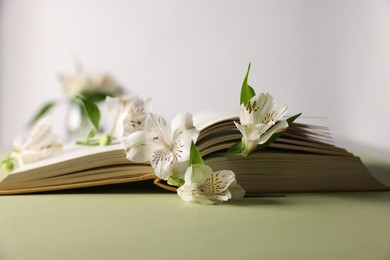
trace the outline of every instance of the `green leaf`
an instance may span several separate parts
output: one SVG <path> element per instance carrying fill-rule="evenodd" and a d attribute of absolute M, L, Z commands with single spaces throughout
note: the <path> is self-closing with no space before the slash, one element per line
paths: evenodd
<path fill-rule="evenodd" d="M 286 120 L 289 126 L 291 126 L 292 123 L 300 116 L 301 116 L 302 113 L 298 113 L 300 114 L 297 114 L 291 117 Z"/>
<path fill-rule="evenodd" d="M 168 177 L 167 183 L 172 186 L 180 187 L 180 186 L 184 185 L 184 180 L 183 180 L 179 178 L 174 176 L 169 176 L 171 177 Z"/>
<path fill-rule="evenodd" d="M 78 96 L 77 97 L 82 101 L 82 105 L 88 117 L 94 128 L 95 133 L 90 137 L 91 133 L 90 132 L 89 138 L 93 137 L 99 130 L 100 118 L 101 116 L 100 111 L 96 104 L 82 97 Z"/>
<path fill-rule="evenodd" d="M 252 63 L 249 63 L 247 72 L 242 85 L 241 92 L 240 100 L 240 104 L 244 104 L 242 105 L 246 106 L 249 100 L 254 96 L 255 96 L 255 92 L 253 88 L 252 87 L 248 85 L 248 78 L 250 70 L 251 64 Z"/>
<path fill-rule="evenodd" d="M 91 102 L 99 102 L 104 100 L 108 95 L 108 94 L 101 92 L 85 92 L 87 93 L 83 93 L 82 96 L 84 98 Z"/>
<path fill-rule="evenodd" d="M 56 104 L 56 102 L 55 101 L 51 101 L 46 103 L 38 110 L 38 111 L 28 124 L 29 127 L 33 126 L 36 122 L 50 111 Z"/>
<path fill-rule="evenodd" d="M 91 130 L 88 135 L 86 140 L 88 141 L 89 140 L 93 138 L 97 133 L 96 129 L 94 128 L 92 129 Z"/>
<path fill-rule="evenodd" d="M 244 144 L 241 142 L 243 141 L 239 142 L 238 142 L 233 145 L 228 149 L 227 153 L 231 155 L 242 155 L 244 150 L 245 150 Z"/>
<path fill-rule="evenodd" d="M 190 158 L 189 165 L 198 164 L 204 164 L 204 162 L 202 157 L 199 152 L 199 151 L 193 141 L 191 143 L 190 154 Z"/>

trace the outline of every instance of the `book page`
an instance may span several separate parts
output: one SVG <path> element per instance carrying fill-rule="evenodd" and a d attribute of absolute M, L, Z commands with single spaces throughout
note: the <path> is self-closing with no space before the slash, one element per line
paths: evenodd
<path fill-rule="evenodd" d="M 64 147 L 56 154 L 51 157 L 35 162 L 24 165 L 9 174 L 17 174 L 21 172 L 26 171 L 37 168 L 40 168 L 49 165 L 51 165 L 70 160 L 77 158 L 84 157 L 88 155 L 98 154 L 100 153 L 120 150 L 125 148 L 119 143 L 115 143 L 107 146 L 90 146 L 71 144 L 64 145 Z"/>

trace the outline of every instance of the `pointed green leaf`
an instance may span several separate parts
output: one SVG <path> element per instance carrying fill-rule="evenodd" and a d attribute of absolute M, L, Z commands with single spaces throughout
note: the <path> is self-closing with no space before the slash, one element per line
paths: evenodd
<path fill-rule="evenodd" d="M 95 132 L 95 134 L 97 133 L 99 129 L 100 119 L 101 116 L 100 111 L 96 104 L 82 97 L 78 96 L 77 96 L 82 102 L 83 107 L 88 117 L 94 128 Z M 92 138 L 94 136 L 93 134 Z"/>
<path fill-rule="evenodd" d="M 56 102 L 55 101 L 51 101 L 46 103 L 38 110 L 38 111 L 28 124 L 29 127 L 33 126 L 36 122 L 50 111 L 56 104 Z"/>
<path fill-rule="evenodd" d="M 254 96 L 255 96 L 255 92 L 253 88 L 252 87 L 248 85 L 248 78 L 250 70 L 251 64 L 252 63 L 249 63 L 247 72 L 243 82 L 241 90 L 240 103 L 246 106 L 249 100 Z"/>
<path fill-rule="evenodd" d="M 190 154 L 190 158 L 189 165 L 198 164 L 204 164 L 204 162 L 202 157 L 199 152 L 199 151 L 193 141 L 191 143 Z"/>
<path fill-rule="evenodd" d="M 291 126 L 292 123 L 300 116 L 301 116 L 302 113 L 298 113 L 300 114 L 297 114 L 291 117 L 286 120 L 289 126 Z"/>
<path fill-rule="evenodd" d="M 228 149 L 227 153 L 232 154 L 238 154 L 242 153 L 243 149 L 244 151 L 244 146 L 242 142 L 237 142 Z"/>

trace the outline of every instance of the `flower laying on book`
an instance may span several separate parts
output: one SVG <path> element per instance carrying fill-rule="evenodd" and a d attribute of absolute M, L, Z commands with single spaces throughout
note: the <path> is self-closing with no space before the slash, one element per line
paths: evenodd
<path fill-rule="evenodd" d="M 148 116 L 150 109 L 151 99 L 144 100 L 136 96 L 125 96 L 120 97 L 107 97 L 105 101 L 110 117 L 112 121 L 112 129 L 110 134 L 120 140 L 128 137 L 132 133 L 140 130 L 144 130 L 146 117 Z"/>
<path fill-rule="evenodd" d="M 93 100 L 86 98 L 85 93 L 94 88 L 90 87 L 91 82 L 83 75 L 78 75 L 74 78 L 67 78 L 66 81 L 69 86 L 69 93 L 78 94 L 73 100 L 77 100 L 88 119 L 91 129 L 85 140 L 76 142 L 82 145 L 108 145 L 115 139 L 123 144 L 126 151 L 126 159 L 136 163 L 149 163 L 158 178 L 177 188 L 178 195 L 185 201 L 198 201 L 204 204 L 218 204 L 233 198 L 240 198 L 244 196 L 245 192 L 237 182 L 234 173 L 227 169 L 214 172 L 210 167 L 205 164 L 195 144 L 199 135 L 199 130 L 194 126 L 192 115 L 188 113 L 182 113 L 177 115 L 170 124 L 162 117 L 150 111 L 150 99 L 144 100 L 136 96 L 105 97 L 105 102 L 112 121 L 112 125 L 109 132 L 101 133 L 100 120 L 101 116 L 99 108 Z M 226 151 L 228 156 L 248 156 L 251 152 L 264 148 L 277 139 L 300 114 L 286 119 L 287 106 L 279 107 L 271 95 L 264 93 L 256 94 L 253 88 L 248 85 L 248 77 L 250 70 L 250 63 L 242 85 L 241 92 L 239 116 L 240 122 L 233 122 L 242 135 L 241 142 L 236 143 Z M 14 160 L 18 161 L 18 165 L 46 158 L 54 153 L 60 146 L 58 139 L 50 132 L 50 119 L 44 118 L 35 126 L 29 139 L 23 144 L 16 145 L 14 151 L 1 164 L 4 169 L 11 170 L 15 167 Z M 73 84 L 85 84 L 86 88 L 79 86 L 73 86 Z"/>
<path fill-rule="evenodd" d="M 199 131 L 193 126 L 192 115 L 187 113 L 176 115 L 170 126 L 163 117 L 150 113 L 145 120 L 145 126 L 144 130 L 137 131 L 127 137 L 122 139 L 122 143 L 126 146 L 127 158 L 132 161 L 141 163 L 145 162 L 149 162 L 153 168 L 156 176 L 164 180 L 177 179 L 182 179 L 185 170 L 188 165 L 188 161 L 190 156 L 190 145 L 192 141 L 196 141 Z"/>
<path fill-rule="evenodd" d="M 17 167 L 33 162 L 41 160 L 47 158 L 60 151 L 62 144 L 58 137 L 52 132 L 51 128 L 51 124 L 52 120 L 51 115 L 48 115 L 43 118 L 39 120 L 32 130 L 29 136 L 23 144 L 20 137 L 16 137 L 14 141 L 14 146 L 13 150 L 2 163 L 3 167 L 9 170 L 12 170 Z"/>

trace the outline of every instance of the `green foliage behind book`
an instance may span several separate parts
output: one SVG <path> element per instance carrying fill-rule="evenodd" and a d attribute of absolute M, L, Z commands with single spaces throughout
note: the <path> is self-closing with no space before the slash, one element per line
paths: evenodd
<path fill-rule="evenodd" d="M 267 148 L 255 152 L 246 157 L 227 156 L 223 153 L 233 144 L 240 140 L 241 136 L 233 122 L 237 118 L 226 118 L 202 124 L 197 146 L 206 162 L 214 170 L 228 169 L 235 172 L 237 180 L 248 194 L 292 192 L 356 191 L 388 190 L 389 186 L 382 183 L 372 176 L 360 159 L 344 149 L 334 146 L 327 128 L 319 126 L 300 123 L 295 123 L 281 136 Z M 114 144 L 109 146 L 101 147 L 70 146 L 54 157 L 24 166 L 13 172 L 6 175 L 0 176 L 0 194 L 17 194 L 69 189 L 146 180 L 154 180 L 155 184 L 169 190 L 175 190 L 156 178 L 151 167 L 147 164 L 136 164 L 126 159 L 125 151 L 121 144 Z"/>

